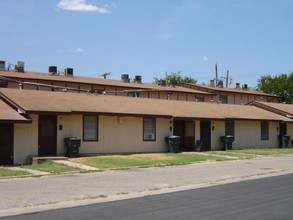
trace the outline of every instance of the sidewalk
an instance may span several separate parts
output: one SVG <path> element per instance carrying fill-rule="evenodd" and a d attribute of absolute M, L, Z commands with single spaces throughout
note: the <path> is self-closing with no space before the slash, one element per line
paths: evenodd
<path fill-rule="evenodd" d="M 164 167 L 140 168 L 136 168 L 124 170 L 113 170 L 102 172 L 78 173 L 74 173 L 62 175 L 47 175 L 39 177 L 35 177 L 8 179 L 0 179 L 0 185 L 1 189 L 0 194 L 0 217 L 53 209 L 63 208 L 117 200 L 145 196 L 182 190 L 193 189 L 253 179 L 286 174 L 293 173 L 293 156 L 280 156 L 276 157 L 259 157 L 251 159 L 219 162 L 207 162 L 188 165 Z"/>

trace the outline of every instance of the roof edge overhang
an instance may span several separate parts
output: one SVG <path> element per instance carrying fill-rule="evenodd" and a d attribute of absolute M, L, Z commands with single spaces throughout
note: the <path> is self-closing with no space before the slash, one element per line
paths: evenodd
<path fill-rule="evenodd" d="M 0 120 L 0 123 L 10 123 L 14 124 L 19 123 L 24 124 L 28 124 L 32 123 L 32 119 L 25 117 L 27 120 Z"/>
<path fill-rule="evenodd" d="M 245 105 L 247 105 L 254 106 L 270 112 L 277 114 L 290 119 L 293 119 L 293 115 L 290 113 L 273 107 L 266 105 L 266 104 L 254 101 L 251 102 Z"/>
<path fill-rule="evenodd" d="M 78 111 L 65 112 L 59 111 L 27 111 L 27 114 L 36 114 L 41 115 L 39 114 L 57 115 L 95 115 L 100 116 L 98 115 L 109 116 L 128 117 L 149 117 L 164 118 L 170 119 L 174 118 L 170 115 L 166 115 L 150 114 L 144 114 L 128 113 L 102 112 L 96 112 Z"/>
<path fill-rule="evenodd" d="M 281 122 L 284 120 L 278 119 L 269 119 L 255 118 L 226 118 L 226 120 L 232 120 L 247 121 L 270 121 Z"/>

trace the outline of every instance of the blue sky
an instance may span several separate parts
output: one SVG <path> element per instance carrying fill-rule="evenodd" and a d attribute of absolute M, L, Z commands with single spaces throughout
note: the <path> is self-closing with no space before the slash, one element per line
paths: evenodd
<path fill-rule="evenodd" d="M 12 63 L 19 61 L 25 61 L 25 67 L 26 71 L 47 72 L 48 66 L 55 65 L 61 71 L 67 67 L 73 67 L 75 75 L 97 77 L 106 72 L 111 72 L 110 79 L 120 79 L 120 75 L 126 73 L 132 78 L 136 75 L 141 75 L 144 82 L 152 82 L 154 77 L 164 77 L 165 73 L 181 71 L 183 76 L 190 76 L 198 80 L 198 83 L 205 83 L 215 77 L 215 64 L 217 63 L 219 77 L 225 77 L 228 69 L 233 82 L 245 83 L 249 86 L 255 87 L 260 76 L 269 74 L 274 75 L 293 72 L 293 0 L 108 0 L 0 0 L 0 18 L 1 22 L 0 35 L 0 60 Z"/>

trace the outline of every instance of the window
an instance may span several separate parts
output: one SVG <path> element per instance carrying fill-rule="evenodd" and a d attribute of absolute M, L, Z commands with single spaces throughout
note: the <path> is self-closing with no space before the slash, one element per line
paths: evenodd
<path fill-rule="evenodd" d="M 226 136 L 229 135 L 233 136 L 235 139 L 235 133 L 234 135 L 235 131 L 235 128 L 234 130 L 235 125 L 234 120 L 226 120 L 225 123 L 225 134 Z"/>
<path fill-rule="evenodd" d="M 86 141 L 98 141 L 98 125 L 99 123 L 98 116 L 84 116 L 83 121 L 83 140 Z"/>
<path fill-rule="evenodd" d="M 261 140 L 269 140 L 269 130 L 268 121 L 262 121 L 261 124 Z"/>
<path fill-rule="evenodd" d="M 204 98 L 202 97 L 196 97 L 195 100 L 195 102 L 204 102 Z"/>
<path fill-rule="evenodd" d="M 222 103 L 227 104 L 228 103 L 228 99 L 227 95 L 219 95 L 219 101 Z"/>
<path fill-rule="evenodd" d="M 155 141 L 156 139 L 156 119 L 154 118 L 144 118 L 143 121 L 143 140 L 146 141 Z"/>

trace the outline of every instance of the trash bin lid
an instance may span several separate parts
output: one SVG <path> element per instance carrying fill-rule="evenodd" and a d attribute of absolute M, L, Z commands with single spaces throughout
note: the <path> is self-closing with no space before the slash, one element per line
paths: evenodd
<path fill-rule="evenodd" d="M 233 138 L 235 137 L 231 135 L 227 135 L 226 138 Z"/>
<path fill-rule="evenodd" d="M 173 138 L 180 138 L 180 136 L 172 135 L 168 137 L 172 139 Z"/>

